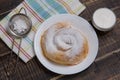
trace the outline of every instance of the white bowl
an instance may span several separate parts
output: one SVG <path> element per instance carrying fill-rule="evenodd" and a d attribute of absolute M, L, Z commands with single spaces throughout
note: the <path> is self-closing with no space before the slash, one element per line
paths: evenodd
<path fill-rule="evenodd" d="M 111 30 L 114 26 L 116 22 L 116 17 L 113 11 L 107 8 L 100 8 L 98 9 L 94 12 L 92 22 L 95 28 L 101 31 L 107 31 Z"/>

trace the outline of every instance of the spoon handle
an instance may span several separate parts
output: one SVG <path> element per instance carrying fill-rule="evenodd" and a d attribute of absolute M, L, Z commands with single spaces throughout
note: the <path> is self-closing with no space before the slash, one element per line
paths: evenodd
<path fill-rule="evenodd" d="M 22 41 L 22 39 L 21 37 L 18 49 L 17 57 L 15 66 L 13 74 L 14 73 L 15 73 L 17 68 L 19 59 L 20 53 L 20 49 Z"/>

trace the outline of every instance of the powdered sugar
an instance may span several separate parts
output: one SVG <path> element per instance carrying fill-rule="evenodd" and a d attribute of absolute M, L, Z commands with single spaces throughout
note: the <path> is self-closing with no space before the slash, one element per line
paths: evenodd
<path fill-rule="evenodd" d="M 84 38 L 80 31 L 72 26 L 70 25 L 67 27 L 62 28 L 58 29 L 57 30 L 56 25 L 54 25 L 47 30 L 46 38 L 46 42 L 45 40 L 46 44 L 46 48 L 48 52 L 52 54 L 56 52 L 59 52 L 57 53 L 61 52 L 66 53 L 64 54 L 70 58 L 72 58 L 76 56 L 83 50 Z"/>
<path fill-rule="evenodd" d="M 14 25 L 14 26 L 13 30 L 19 32 L 17 33 L 22 33 L 23 32 L 27 29 L 27 25 L 26 22 L 20 19 L 19 19 L 15 21 L 13 25 Z"/>

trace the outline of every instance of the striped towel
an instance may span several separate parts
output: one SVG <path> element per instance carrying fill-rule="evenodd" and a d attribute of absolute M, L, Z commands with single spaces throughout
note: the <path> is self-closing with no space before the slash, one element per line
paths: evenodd
<path fill-rule="evenodd" d="M 12 44 L 13 39 L 6 33 L 6 27 L 9 25 L 7 25 L 10 18 L 10 17 L 19 12 L 19 10 L 23 7 L 26 9 L 27 15 L 31 18 L 32 22 L 32 28 L 31 32 L 27 35 L 28 36 L 22 39 L 22 43 L 20 49 L 20 55 L 19 55 L 21 59 L 25 62 L 27 62 L 35 56 L 34 52 L 33 43 L 34 37 L 36 32 L 38 28 L 41 24 L 43 22 L 51 16 L 57 14 L 67 13 L 79 15 L 85 8 L 85 6 L 78 1 L 80 0 L 26 0 L 24 1 L 16 8 L 9 14 L 0 22 L 0 38 L 7 44 L 10 49 Z M 16 54 L 18 51 L 18 49 L 20 41 L 19 39 L 15 39 L 15 42 L 13 50 Z"/>

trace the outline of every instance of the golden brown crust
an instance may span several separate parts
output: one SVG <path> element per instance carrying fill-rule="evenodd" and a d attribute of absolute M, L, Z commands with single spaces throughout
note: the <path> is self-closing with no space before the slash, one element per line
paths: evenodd
<path fill-rule="evenodd" d="M 88 53 L 89 48 L 88 47 L 88 42 L 86 38 L 84 36 L 85 39 L 84 40 L 83 49 L 78 55 L 73 58 L 75 59 L 72 59 L 72 61 L 67 57 L 64 55 L 64 52 L 58 52 L 60 53 L 57 52 L 52 54 L 48 54 L 50 53 L 46 50 L 46 45 L 45 47 L 46 43 L 45 45 L 46 37 L 45 37 L 47 33 L 47 31 L 45 31 L 41 38 L 41 42 L 40 40 L 41 43 L 40 43 L 44 56 L 50 60 L 56 63 L 64 65 L 74 65 L 79 63 L 85 59 Z M 64 28 L 62 27 L 57 27 L 60 28 Z"/>

